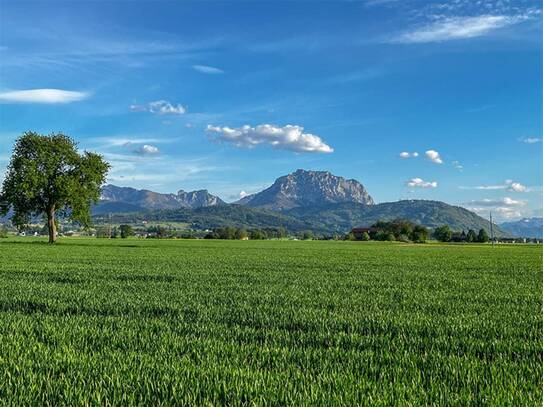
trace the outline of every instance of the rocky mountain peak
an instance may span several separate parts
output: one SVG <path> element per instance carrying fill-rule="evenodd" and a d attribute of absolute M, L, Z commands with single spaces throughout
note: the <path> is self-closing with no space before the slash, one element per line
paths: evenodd
<path fill-rule="evenodd" d="M 242 200 L 237 203 L 275 210 L 285 210 L 298 207 L 319 206 L 332 203 L 352 202 L 370 205 L 375 203 L 362 184 L 355 180 L 348 180 L 342 177 L 336 176 L 327 171 L 312 171 L 299 169 L 292 173 L 278 178 L 272 186 L 263 191 Z"/>

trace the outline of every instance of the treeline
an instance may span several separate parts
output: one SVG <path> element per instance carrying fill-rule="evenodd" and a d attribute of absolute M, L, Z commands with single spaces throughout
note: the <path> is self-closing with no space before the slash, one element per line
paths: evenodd
<path fill-rule="evenodd" d="M 356 240 L 367 241 L 371 240 L 382 241 L 396 241 L 420 243 L 424 243 L 428 238 L 429 233 L 427 228 L 423 226 L 414 224 L 409 221 L 401 219 L 396 219 L 392 221 L 379 221 L 374 224 L 367 231 L 357 232 L 355 228 L 344 238 L 347 240 Z"/>
<path fill-rule="evenodd" d="M 433 235 L 435 239 L 441 242 L 452 242 L 475 243 L 487 243 L 490 239 L 485 229 L 480 229 L 478 233 L 473 229 L 469 229 L 467 233 L 465 231 L 459 232 L 453 232 L 448 225 L 443 225 L 434 229 Z"/>
<path fill-rule="evenodd" d="M 286 229 L 282 227 L 276 228 L 250 229 L 230 227 L 222 227 L 212 230 L 214 231 L 208 233 L 203 237 L 206 239 L 240 240 L 250 239 L 253 240 L 278 239 L 289 237 Z"/>

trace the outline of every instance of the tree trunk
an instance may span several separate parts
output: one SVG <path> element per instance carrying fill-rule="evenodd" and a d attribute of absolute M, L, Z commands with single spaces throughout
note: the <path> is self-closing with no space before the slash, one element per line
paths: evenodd
<path fill-rule="evenodd" d="M 55 213 L 55 208 L 53 205 L 52 207 L 48 209 L 47 214 L 48 225 L 49 243 L 51 244 L 55 243 L 56 239 L 56 234 Z"/>

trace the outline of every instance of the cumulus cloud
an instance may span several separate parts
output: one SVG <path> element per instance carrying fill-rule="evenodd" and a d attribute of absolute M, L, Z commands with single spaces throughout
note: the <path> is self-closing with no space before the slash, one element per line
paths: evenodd
<path fill-rule="evenodd" d="M 186 108 L 180 104 L 175 105 L 167 101 L 163 100 L 157 100 L 149 103 L 145 105 L 141 105 L 137 104 L 130 105 L 130 110 L 136 112 L 148 112 L 159 115 L 182 115 L 186 113 Z"/>
<path fill-rule="evenodd" d="M 428 159 L 434 163 L 438 164 L 442 164 L 443 162 L 443 161 L 438 152 L 434 150 L 429 150 L 425 152 L 425 154 Z"/>
<path fill-rule="evenodd" d="M 535 137 L 524 137 L 526 138 L 521 138 L 520 141 L 526 144 L 533 144 L 541 142 L 541 138 Z"/>
<path fill-rule="evenodd" d="M 248 193 L 242 190 L 243 191 L 240 191 L 239 195 L 239 199 L 241 199 L 249 195 Z"/>
<path fill-rule="evenodd" d="M 238 128 L 222 127 L 208 125 L 206 131 L 211 141 L 228 143 L 238 148 L 251 148 L 263 144 L 271 145 L 273 148 L 293 151 L 299 153 L 332 153 L 334 150 L 322 140 L 319 136 L 308 133 L 304 133 L 304 128 L 296 125 L 288 125 L 281 127 L 268 124 L 264 124 L 254 127 L 247 125 Z"/>
<path fill-rule="evenodd" d="M 0 102 L 25 103 L 63 104 L 82 100 L 88 97 L 90 93 L 77 91 L 71 91 L 56 89 L 32 89 L 28 90 L 18 90 L 0 93 Z"/>
<path fill-rule="evenodd" d="M 515 182 L 511 180 L 506 180 L 505 183 L 506 187 L 507 190 L 517 192 L 525 192 L 527 191 L 527 187 L 524 185 L 518 182 Z"/>
<path fill-rule="evenodd" d="M 404 151 L 399 154 L 399 157 L 404 159 L 411 158 L 411 157 L 415 158 L 419 156 L 419 153 L 417 152 L 408 152 Z"/>
<path fill-rule="evenodd" d="M 423 179 L 419 178 L 414 178 L 406 182 L 407 187 L 418 188 L 436 188 L 438 184 L 437 183 L 436 181 L 430 182 L 424 181 Z"/>
<path fill-rule="evenodd" d="M 442 18 L 427 25 L 410 30 L 392 38 L 391 42 L 408 44 L 415 43 L 426 43 L 465 39 L 483 36 L 497 29 L 513 25 L 529 19 L 529 15 L 486 15 L 472 16 L 450 17 Z"/>
<path fill-rule="evenodd" d="M 483 217 L 487 217 L 491 211 L 496 220 L 507 220 L 514 219 L 522 217 L 522 212 L 518 210 L 518 208 L 507 206 L 483 207 L 474 207 L 466 206 L 466 209 L 470 210 L 474 212 Z"/>
<path fill-rule="evenodd" d="M 158 148 L 158 147 L 152 145 L 146 144 L 142 145 L 144 146 L 139 147 L 136 151 L 138 153 L 144 155 L 154 155 L 159 153 L 160 152 Z"/>
<path fill-rule="evenodd" d="M 192 65 L 193 69 L 201 73 L 208 74 L 221 74 L 225 72 L 222 69 L 210 66 L 202 65 Z"/>

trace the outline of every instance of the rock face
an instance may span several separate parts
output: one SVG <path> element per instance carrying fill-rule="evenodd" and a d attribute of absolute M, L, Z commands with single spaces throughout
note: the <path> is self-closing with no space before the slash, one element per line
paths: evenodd
<path fill-rule="evenodd" d="M 140 190 L 128 187 L 118 187 L 114 185 L 107 185 L 102 188 L 100 201 L 105 202 L 120 202 L 130 204 L 145 209 L 173 209 L 182 207 L 195 209 L 196 208 L 226 204 L 219 198 L 211 194 L 206 190 L 187 192 L 181 190 L 176 194 L 163 194 L 147 190 Z"/>
<path fill-rule="evenodd" d="M 295 172 L 277 179 L 272 186 L 258 193 L 246 197 L 235 203 L 245 205 L 273 210 L 287 210 L 299 207 L 315 207 L 335 203 L 352 202 L 367 205 L 374 205 L 373 200 L 362 184 L 355 180 L 349 180 L 334 175 L 326 171 L 309 171 L 300 169 Z"/>

